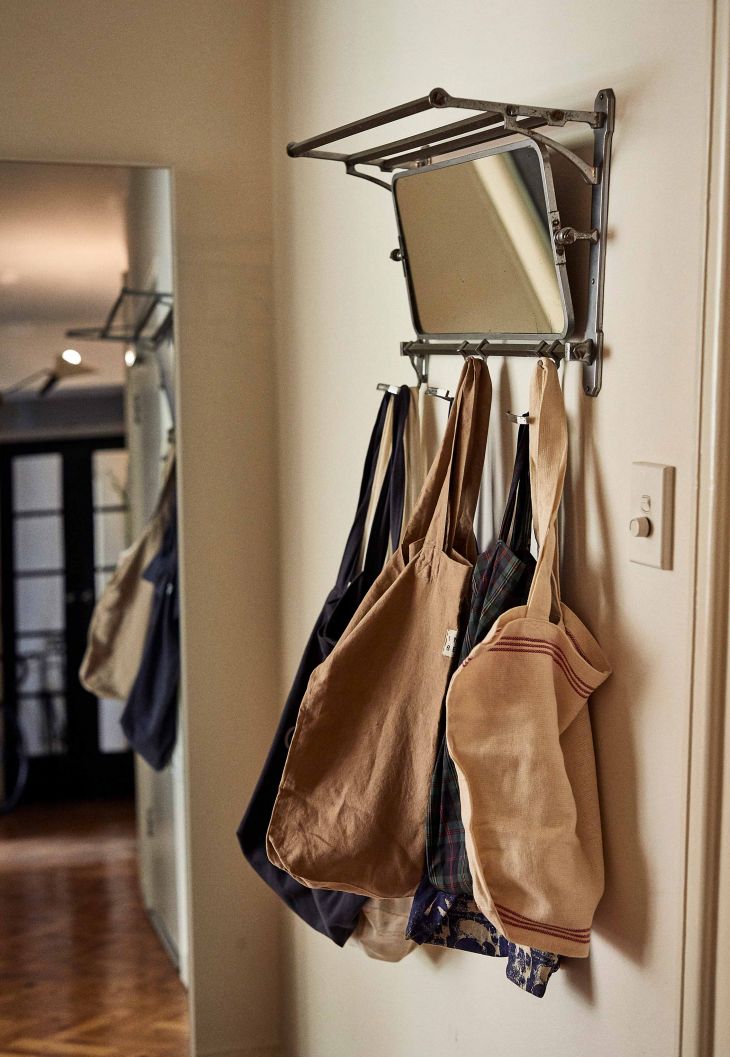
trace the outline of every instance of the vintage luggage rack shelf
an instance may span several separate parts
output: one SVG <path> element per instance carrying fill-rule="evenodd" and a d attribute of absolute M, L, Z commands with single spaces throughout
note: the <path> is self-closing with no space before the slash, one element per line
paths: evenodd
<path fill-rule="evenodd" d="M 560 335 L 538 335 L 536 340 L 511 340 L 504 334 L 468 334 L 469 341 L 444 341 L 419 329 L 417 340 L 401 342 L 401 354 L 409 356 L 422 381 L 427 381 L 429 357 L 434 354 L 508 356 L 552 355 L 555 359 L 576 362 L 583 365 L 583 388 L 587 395 L 596 396 L 600 390 L 603 346 L 602 318 L 611 141 L 614 124 L 615 96 L 609 88 L 597 92 L 593 111 L 540 107 L 451 96 L 444 88 L 434 88 L 429 94 L 287 146 L 290 157 L 307 157 L 342 163 L 347 173 L 392 191 L 400 173 L 484 155 L 486 149 L 520 137 L 533 141 L 545 159 L 551 150 L 562 156 L 591 188 L 590 228 L 586 233 L 561 224 L 556 204 L 548 199 L 551 216 L 554 263 L 563 270 L 561 281 L 565 283 L 565 254 L 576 241 L 589 241 L 588 282 L 585 331 Z M 321 149 L 343 140 L 431 110 L 475 110 L 478 114 L 360 150 L 341 152 Z M 545 134 L 545 129 L 584 125 L 593 133 L 593 157 L 591 165 L 569 147 Z M 412 289 L 402 244 L 390 256 L 404 264 L 414 318 Z M 362 169 L 366 168 L 396 177 L 391 182 Z"/>
<path fill-rule="evenodd" d="M 110 309 L 104 322 L 98 327 L 73 328 L 66 331 L 66 337 L 78 340 L 123 342 L 127 344 L 146 343 L 155 348 L 172 332 L 174 294 L 155 290 L 140 290 L 123 286 Z"/>

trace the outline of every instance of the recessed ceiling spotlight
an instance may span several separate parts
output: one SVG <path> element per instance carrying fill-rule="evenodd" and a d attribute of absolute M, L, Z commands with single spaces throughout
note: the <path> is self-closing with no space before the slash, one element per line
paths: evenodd
<path fill-rule="evenodd" d="M 82 358 L 79 352 L 73 349 L 65 349 L 61 355 L 63 360 L 67 363 L 75 366 L 81 364 L 81 360 Z"/>
<path fill-rule="evenodd" d="M 128 348 L 124 354 L 124 359 L 126 366 L 131 368 L 136 362 L 136 351 L 132 348 Z"/>

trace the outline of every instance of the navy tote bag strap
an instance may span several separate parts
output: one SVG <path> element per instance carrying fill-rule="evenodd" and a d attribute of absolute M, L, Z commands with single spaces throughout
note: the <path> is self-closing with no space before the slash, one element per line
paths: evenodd
<path fill-rule="evenodd" d="M 403 386 L 394 397 L 392 440 L 391 451 L 372 522 L 364 561 L 363 570 L 369 583 L 376 579 L 387 559 L 389 540 L 394 551 L 400 545 L 405 497 L 405 456 L 404 439 L 410 404 L 410 393 L 407 386 Z"/>
<path fill-rule="evenodd" d="M 529 427 L 525 423 L 519 426 L 514 468 L 499 535 L 499 539 L 510 547 L 513 552 L 518 554 L 529 548 L 531 523 L 531 505 L 529 467 Z"/>
<path fill-rule="evenodd" d="M 391 394 L 386 392 L 382 399 L 371 435 L 365 459 L 356 511 L 346 544 L 336 580 L 336 585 L 344 588 L 358 572 L 358 563 L 372 490 L 378 456 Z"/>

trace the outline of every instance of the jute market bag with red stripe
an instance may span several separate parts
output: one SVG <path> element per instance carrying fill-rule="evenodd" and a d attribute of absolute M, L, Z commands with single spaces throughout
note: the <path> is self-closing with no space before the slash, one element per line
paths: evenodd
<path fill-rule="evenodd" d="M 467 359 L 440 451 L 429 473 L 400 546 L 369 591 L 330 656 L 312 673 L 296 724 L 266 839 L 268 859 L 306 885 L 387 898 L 410 895 L 416 890 L 423 872 L 425 851 L 424 823 L 443 697 L 450 673 L 460 615 L 477 551 L 472 528 L 483 464 L 490 412 L 491 384 L 485 363 Z"/>
<path fill-rule="evenodd" d="M 447 698 L 447 740 L 457 770 L 468 858 L 474 884 L 474 897 L 484 915 L 511 941 L 572 957 L 587 957 L 593 916 L 603 890 L 603 853 L 594 755 L 587 699 L 611 672 L 601 649 L 577 616 L 561 603 L 558 572 L 556 519 L 563 488 L 567 458 L 567 429 L 563 398 L 554 362 L 542 359 L 537 366 L 531 390 L 530 465 L 533 514 L 539 557 L 527 605 L 506 611 L 454 675 Z"/>

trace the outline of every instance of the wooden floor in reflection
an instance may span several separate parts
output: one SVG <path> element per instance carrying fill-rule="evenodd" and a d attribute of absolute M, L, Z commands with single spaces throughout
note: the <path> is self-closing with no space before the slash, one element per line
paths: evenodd
<path fill-rule="evenodd" d="M 135 851 L 133 806 L 124 802 L 23 808 L 0 820 L 0 1057 L 188 1057 L 187 999 L 185 990 L 149 922 L 140 900 Z"/>

